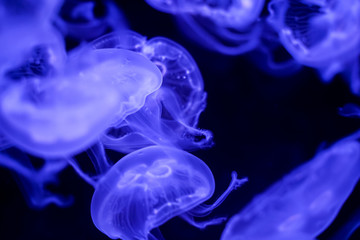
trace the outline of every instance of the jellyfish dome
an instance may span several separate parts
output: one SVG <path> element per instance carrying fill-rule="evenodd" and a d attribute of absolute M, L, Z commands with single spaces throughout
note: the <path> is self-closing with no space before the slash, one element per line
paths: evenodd
<path fill-rule="evenodd" d="M 132 239 L 146 239 L 151 229 L 155 228 L 161 225 L 171 218 L 186 212 L 208 199 L 213 193 L 215 184 L 212 173 L 205 163 L 196 157 L 184 151 L 168 148 L 153 146 L 136 151 L 127 155 L 115 164 L 109 171 L 98 183 L 92 199 L 91 208 L 92 219 L 97 227 L 99 229 L 111 238 Z"/>
<path fill-rule="evenodd" d="M 16 145 L 37 156 L 62 156 L 76 153 L 82 151 L 95 141 L 111 122 L 121 121 L 126 115 L 135 111 L 143 105 L 146 96 L 157 89 L 161 84 L 162 79 L 160 71 L 146 58 L 134 52 L 116 49 L 117 50 L 106 50 L 90 51 L 83 55 L 74 57 L 69 60 L 67 72 L 54 77 L 46 78 L 32 78 L 11 84 L 2 90 L 0 100 L 0 117 L 1 129 L 6 138 Z"/>
<path fill-rule="evenodd" d="M 359 142 L 353 139 L 359 137 L 359 132 L 338 142 L 328 149 L 322 151 L 310 161 L 299 167 L 272 186 L 262 194 L 255 197 L 253 201 L 241 211 L 230 219 L 222 235 L 222 240 L 244 240 L 248 239 L 265 240 L 314 239 L 326 229 L 335 218 L 344 203 L 353 190 L 359 179 L 360 175 L 360 146 Z"/>
<path fill-rule="evenodd" d="M 134 32 L 128 32 L 121 35 L 115 33 L 103 36 L 92 43 L 92 48 L 99 49 L 127 49 L 141 54 L 146 57 L 156 65 L 160 70 L 163 77 L 163 81 L 161 87 L 152 94 L 148 95 L 144 106 L 138 111 L 130 115 L 122 122 L 109 128 L 106 135 L 102 139 L 105 147 L 126 153 L 154 144 L 177 146 L 185 150 L 190 150 L 209 147 L 212 145 L 212 132 L 205 130 L 201 130 L 197 128 L 199 117 L 206 105 L 206 95 L 203 84 L 203 80 L 199 70 L 195 62 L 189 53 L 182 47 L 178 44 L 168 39 L 162 37 L 158 37 L 148 40 L 144 37 Z"/>
<path fill-rule="evenodd" d="M 270 14 L 268 21 L 278 32 L 281 41 L 292 56 L 302 64 L 319 69 L 324 81 L 330 81 L 334 75 L 342 71 L 345 64 L 354 59 L 359 53 L 360 36 L 359 32 L 360 26 L 360 5 L 359 1 L 355 0 L 337 1 L 303 0 L 272 0 L 268 6 Z"/>
<path fill-rule="evenodd" d="M 182 215 L 184 219 L 193 225 L 200 227 L 221 222 L 225 219 L 213 219 L 201 226 L 185 213 L 190 212 L 194 215 L 206 215 L 220 204 L 232 190 L 247 180 L 236 180 L 236 173 L 232 174 L 233 179 L 229 187 L 219 199 L 212 206 L 200 205 L 213 195 L 215 183 L 212 173 L 206 164 L 198 158 L 182 150 L 160 146 L 152 146 L 130 153 L 118 161 L 95 186 L 95 190 L 91 204 L 91 216 L 96 227 L 111 238 L 132 239 L 148 239 L 151 230 L 156 228 L 175 216 Z"/>
<path fill-rule="evenodd" d="M 264 4 L 264 0 L 251 1 L 247 0 L 225 1 L 217 0 L 219 1 L 201 1 L 183 0 L 179 1 L 157 0 L 146 0 L 147 3 L 156 9 L 163 12 L 174 14 L 186 14 L 197 15 L 208 18 L 217 23 L 217 25 L 232 27 L 243 28 L 254 22 L 259 15 L 262 9 Z"/>

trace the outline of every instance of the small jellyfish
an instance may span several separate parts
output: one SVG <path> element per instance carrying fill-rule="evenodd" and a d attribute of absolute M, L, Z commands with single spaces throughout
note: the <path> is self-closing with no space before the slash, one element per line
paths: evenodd
<path fill-rule="evenodd" d="M 156 66 L 140 54 L 125 50 L 115 49 L 104 49 L 82 52 L 70 58 L 67 65 L 67 71 L 57 76 L 45 79 L 33 78 L 11 84 L 2 90 L 0 100 L 0 119 L 2 134 L 16 145 L 34 155 L 53 157 L 71 155 L 82 151 L 95 142 L 100 134 L 110 125 L 123 120 L 126 116 L 138 110 L 144 104 L 146 96 L 160 87 L 162 79 L 161 73 Z"/>
<path fill-rule="evenodd" d="M 236 179 L 237 175 L 233 171 L 231 183 L 228 188 L 213 205 L 202 204 L 213 195 L 215 183 L 212 173 L 205 163 L 198 158 L 182 150 L 160 146 L 152 146 L 130 153 L 118 161 L 95 186 L 95 190 L 91 204 L 91 214 L 93 221 L 97 228 L 111 238 L 132 239 L 157 239 L 150 231 L 176 216 L 180 216 L 194 226 L 202 228 L 208 225 L 221 223 L 225 218 L 218 218 L 199 223 L 194 221 L 193 216 L 203 216 L 208 214 L 221 203 L 232 190 L 244 183 L 247 179 Z"/>
<path fill-rule="evenodd" d="M 188 0 L 180 1 L 150 0 L 146 0 L 147 3 L 156 9 L 164 12 L 173 14 L 177 17 L 179 25 L 185 34 L 203 46 L 221 53 L 231 55 L 238 55 L 250 51 L 256 47 L 261 33 L 261 25 L 257 22 L 264 5 L 264 0 L 248 1 L 249 0 L 227 1 L 192 1 Z"/>
<path fill-rule="evenodd" d="M 336 216 L 344 203 L 353 190 L 360 177 L 360 143 L 353 139 L 358 137 L 359 133 L 356 134 L 340 141 L 331 147 L 317 154 L 315 158 L 296 169 L 253 200 L 250 204 L 230 219 L 222 235 L 222 240 L 242 239 L 265 240 L 279 240 L 302 239 L 306 240 L 313 239 L 327 228 Z"/>
<path fill-rule="evenodd" d="M 59 14 L 55 19 L 55 24 L 65 36 L 78 41 L 87 40 L 91 40 L 101 36 L 102 35 L 112 31 L 121 31 L 127 29 L 126 21 L 119 9 L 114 2 L 110 1 L 89 0 L 83 1 L 75 1 L 65 0 L 59 12 Z"/>
<path fill-rule="evenodd" d="M 147 41 L 145 37 L 133 32 L 129 32 L 121 35 L 115 33 L 104 36 L 96 40 L 92 43 L 92 47 L 96 49 L 128 49 L 140 53 L 157 65 L 163 76 L 163 82 L 160 88 L 152 94 L 148 95 L 144 106 L 138 111 L 126 117 L 124 121 L 115 126 L 108 128 L 107 133 L 102 139 L 105 147 L 116 150 L 121 152 L 128 153 L 140 148 L 155 144 L 176 146 L 185 150 L 192 150 L 202 148 L 206 148 L 212 146 L 212 134 L 210 131 L 198 129 L 197 124 L 201 113 L 204 109 L 206 105 L 206 95 L 203 84 L 203 80 L 199 70 L 195 62 L 189 53 L 182 47 L 176 43 L 168 39 L 161 37 L 154 38 Z"/>
<path fill-rule="evenodd" d="M 268 6 L 270 14 L 268 21 L 277 31 L 281 41 L 289 53 L 301 64 L 318 69 L 323 80 L 327 82 L 331 80 L 334 75 L 344 70 L 344 66 L 355 59 L 359 53 L 360 36 L 359 32 L 360 24 L 360 2 L 356 0 L 337 1 L 301 0 L 272 0 Z"/>

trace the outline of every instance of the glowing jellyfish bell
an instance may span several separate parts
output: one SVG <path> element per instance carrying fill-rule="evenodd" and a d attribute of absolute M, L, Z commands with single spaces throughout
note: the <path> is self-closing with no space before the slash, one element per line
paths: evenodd
<path fill-rule="evenodd" d="M 58 76 L 50 78 L 33 78 L 14 83 L 2 90 L 0 100 L 0 122 L 2 133 L 15 145 L 35 155 L 42 156 L 61 156 L 74 154 L 84 150 L 96 141 L 98 137 L 110 124 L 121 120 L 127 115 L 139 109 L 144 103 L 146 96 L 160 87 L 162 79 L 160 71 L 148 59 L 134 52 L 119 49 L 109 50 L 89 50 L 84 55 L 78 55 L 69 60 L 67 72 Z"/>
<path fill-rule="evenodd" d="M 198 158 L 184 151 L 160 146 L 153 146 L 138 150 L 129 154 L 117 162 L 96 185 L 91 205 L 91 213 L 93 221 L 96 227 L 111 238 L 132 239 L 157 239 L 149 231 L 160 226 L 171 218 L 179 215 L 191 224 L 198 227 L 204 227 L 211 224 L 218 224 L 225 219 L 221 218 L 215 219 L 200 223 L 195 222 L 192 216 L 202 216 L 206 215 L 220 204 L 233 189 L 241 185 L 246 179 L 238 180 L 235 171 L 232 175 L 232 181 L 228 188 L 213 205 L 201 204 L 211 197 L 214 191 L 215 182 L 212 173 L 205 163 Z"/>
<path fill-rule="evenodd" d="M 347 63 L 355 58 L 359 53 L 360 36 L 359 32 L 360 22 L 360 3 L 356 0 L 340 0 L 332 1 L 310 0 L 272 0 L 268 6 L 270 14 L 268 21 L 278 32 L 280 39 L 284 46 L 291 55 L 302 64 L 319 69 L 324 81 L 329 81 L 336 74 L 342 71 Z"/>
<path fill-rule="evenodd" d="M 247 0 L 225 1 L 220 0 L 216 1 L 194 1 L 188 0 L 178 1 L 156 0 L 145 0 L 149 5 L 161 11 L 173 14 L 179 19 L 179 25 L 183 32 L 191 38 L 209 49 L 214 50 L 227 55 L 235 55 L 242 54 L 251 50 L 257 46 L 261 31 L 261 26 L 257 21 L 263 8 L 264 0 Z"/>
<path fill-rule="evenodd" d="M 191 150 L 204 148 L 212 146 L 212 134 L 210 131 L 198 129 L 197 126 L 200 114 L 205 109 L 206 103 L 206 94 L 201 74 L 194 60 L 186 50 L 178 44 L 164 37 L 156 37 L 149 40 L 142 36 L 134 32 L 129 31 L 122 34 L 114 33 L 106 35 L 94 41 L 91 45 L 94 49 L 128 49 L 132 51 L 137 52 L 145 56 L 159 68 L 163 76 L 163 82 L 160 88 L 156 91 L 148 96 L 144 105 L 140 110 L 126 117 L 124 121 L 115 126 L 111 126 L 103 137 L 102 141 L 106 147 L 121 152 L 128 153 L 141 148 L 155 144 L 176 146 L 185 150 Z"/>
<path fill-rule="evenodd" d="M 353 135 L 340 141 L 329 148 L 319 153 L 315 158 L 299 167 L 269 188 L 267 191 L 256 197 L 250 204 L 237 214 L 230 219 L 221 237 L 222 240 L 245 240 L 250 239 L 265 240 L 285 240 L 294 239 L 305 240 L 314 239 L 328 227 L 335 218 L 344 203 L 353 190 L 359 179 L 360 175 L 360 143 L 355 139 L 359 137 L 359 131 Z M 344 235 L 336 239 L 344 239 Z"/>

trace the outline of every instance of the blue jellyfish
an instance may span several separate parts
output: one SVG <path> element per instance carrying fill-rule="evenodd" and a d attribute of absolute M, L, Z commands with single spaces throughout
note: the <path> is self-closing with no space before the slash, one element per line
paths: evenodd
<path fill-rule="evenodd" d="M 152 94 L 148 95 L 144 106 L 138 111 L 126 117 L 124 121 L 118 124 L 108 128 L 107 132 L 102 139 L 103 144 L 108 148 L 127 153 L 143 147 L 156 144 L 177 146 L 185 150 L 192 150 L 202 148 L 206 148 L 212 146 L 212 134 L 210 131 L 198 129 L 197 125 L 199 117 L 206 105 L 206 94 L 204 91 L 203 80 L 195 62 L 189 53 L 179 45 L 168 39 L 161 37 L 154 38 L 147 41 L 146 38 L 133 32 L 129 32 L 121 35 L 115 33 L 104 36 L 94 41 L 91 46 L 96 49 L 127 49 L 140 53 L 157 65 L 163 76 L 163 82 L 160 88 Z"/>
<path fill-rule="evenodd" d="M 117 6 L 111 1 L 87 0 L 89 1 L 75 1 L 65 0 L 61 7 L 58 15 L 55 19 L 55 24 L 64 35 L 74 40 L 91 40 L 99 37 L 102 35 L 112 31 L 119 31 L 127 29 L 127 24 L 125 19 Z"/>
<path fill-rule="evenodd" d="M 360 36 L 359 32 L 360 24 L 360 4 L 358 0 L 336 1 L 302 0 L 272 0 L 269 5 L 269 10 L 270 14 L 268 21 L 277 31 L 281 41 L 289 53 L 301 64 L 318 69 L 323 80 L 330 81 L 334 75 L 344 70 L 345 66 L 356 58 L 359 53 Z"/>
<path fill-rule="evenodd" d="M 84 150 L 96 141 L 98 137 L 110 124 L 114 124 L 118 121 L 122 121 L 125 116 L 138 110 L 144 103 L 146 96 L 160 87 L 162 79 L 159 69 L 145 57 L 131 51 L 116 49 L 104 49 L 100 50 L 83 51 L 69 58 L 67 65 L 67 70 L 56 76 L 44 79 L 32 78 L 10 84 L 3 89 L 0 99 L 0 120 L 2 133 L 15 145 L 35 155 L 53 157 L 75 154 Z"/>
<path fill-rule="evenodd" d="M 259 24 L 258 19 L 263 8 L 264 0 L 250 1 L 246 0 L 234 1 L 192 1 L 188 0 L 180 1 L 150 0 L 145 0 L 149 5 L 161 11 L 173 14 L 178 18 L 179 25 L 185 34 L 207 48 L 224 54 L 233 55 L 241 54 L 249 51 L 253 49 L 257 46 L 259 38 L 261 34 L 261 24 Z"/>
<path fill-rule="evenodd" d="M 192 216 L 203 216 L 208 214 L 221 203 L 232 190 L 246 182 L 246 179 L 237 179 L 237 175 L 233 171 L 231 183 L 228 188 L 213 205 L 202 204 L 213 195 L 215 183 L 212 173 L 205 163 L 198 158 L 182 150 L 160 146 L 152 146 L 130 153 L 116 163 L 96 185 L 91 204 L 91 216 L 96 227 L 111 238 L 132 239 L 157 239 L 150 231 L 176 216 L 180 216 L 194 226 L 202 228 L 208 225 L 221 223 L 225 218 L 218 218 L 199 223 L 194 220 Z"/>
<path fill-rule="evenodd" d="M 222 235 L 222 240 L 238 239 L 254 239 L 258 240 L 265 239 L 269 240 L 274 239 L 278 240 L 301 239 L 307 240 L 313 239 L 327 228 L 334 219 L 347 198 L 353 190 L 360 177 L 360 143 L 353 139 L 358 137 L 359 133 L 356 134 L 340 141 L 328 149 L 321 152 L 310 161 L 299 167 L 275 184 L 262 194 L 256 197 L 250 204 L 237 214 L 230 219 Z"/>

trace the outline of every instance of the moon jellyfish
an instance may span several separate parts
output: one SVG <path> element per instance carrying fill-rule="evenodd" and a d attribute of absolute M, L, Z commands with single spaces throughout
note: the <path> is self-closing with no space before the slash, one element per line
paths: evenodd
<path fill-rule="evenodd" d="M 84 1 L 75 1 L 65 0 L 55 21 L 56 25 L 64 35 L 74 40 L 91 40 L 111 31 L 120 31 L 126 29 L 126 21 L 122 14 L 116 5 L 111 1 L 88 0 Z"/>
<path fill-rule="evenodd" d="M 162 145 L 174 145 L 186 150 L 190 150 L 209 147 L 212 146 L 212 134 L 210 131 L 197 129 L 197 125 L 199 117 L 206 105 L 206 94 L 204 91 L 203 80 L 196 64 L 192 57 L 186 50 L 176 43 L 168 39 L 162 37 L 158 37 L 148 40 L 140 35 L 129 31 L 126 35 L 110 34 L 96 40 L 92 44 L 93 48 L 98 49 L 110 48 L 127 49 L 141 53 L 158 66 L 163 76 L 163 82 L 161 87 L 152 94 L 148 95 L 144 106 L 138 111 L 126 117 L 124 121 L 107 129 L 107 133 L 102 139 L 105 147 L 126 153 L 151 145 L 157 144 Z"/>
<path fill-rule="evenodd" d="M 188 0 L 178 1 L 152 0 L 145 0 L 148 4 L 161 11 L 173 14 L 178 18 L 179 25 L 185 34 L 203 46 L 221 53 L 231 55 L 238 55 L 250 51 L 256 47 L 261 33 L 261 26 L 257 21 L 264 5 L 264 0 L 248 1 L 250 0 L 224 1 L 192 1 Z"/>
<path fill-rule="evenodd" d="M 334 219 L 347 198 L 353 190 L 360 177 L 360 144 L 355 139 L 360 135 L 358 133 L 340 141 L 328 149 L 319 153 L 310 161 L 299 167 L 275 184 L 262 194 L 256 197 L 250 204 L 237 214 L 230 219 L 222 235 L 222 240 L 238 239 L 251 239 L 255 240 L 266 239 L 286 240 L 291 239 L 302 239 L 306 240 L 313 239 L 328 227 Z"/>
<path fill-rule="evenodd" d="M 344 70 L 345 65 L 354 60 L 359 53 L 360 36 L 359 32 L 360 26 L 360 2 L 356 0 L 337 1 L 305 0 L 273 0 L 269 5 L 269 9 L 270 15 L 268 21 L 278 32 L 280 39 L 284 46 L 294 58 L 304 65 L 318 69 L 324 81 L 330 81 L 334 75 Z"/>
<path fill-rule="evenodd" d="M 68 70 L 58 76 L 44 79 L 32 78 L 11 84 L 1 91 L 0 104 L 0 120 L 2 132 L 11 142 L 32 154 L 39 156 L 50 156 L 54 157 L 74 154 L 82 151 L 95 142 L 100 134 L 107 128 L 109 124 L 118 121 L 122 121 L 125 116 L 134 112 L 143 105 L 146 96 L 157 89 L 161 84 L 162 79 L 161 74 L 156 66 L 140 54 L 125 50 L 115 49 L 104 49 L 102 50 L 94 50 L 79 54 L 70 59 L 67 65 Z"/>
<path fill-rule="evenodd" d="M 116 163 L 96 185 L 91 204 L 91 216 L 96 227 L 111 238 L 132 239 L 158 239 L 149 231 L 160 226 L 170 219 L 179 215 L 194 226 L 201 227 L 222 222 L 225 218 L 218 218 L 198 223 L 191 216 L 203 216 L 208 214 L 222 202 L 232 190 L 246 182 L 246 179 L 236 179 L 237 175 L 233 171 L 231 183 L 228 188 L 213 205 L 202 204 L 213 195 L 215 183 L 212 173 L 205 163 L 198 158 L 184 151 L 160 146 L 152 146 L 130 153 Z"/>

